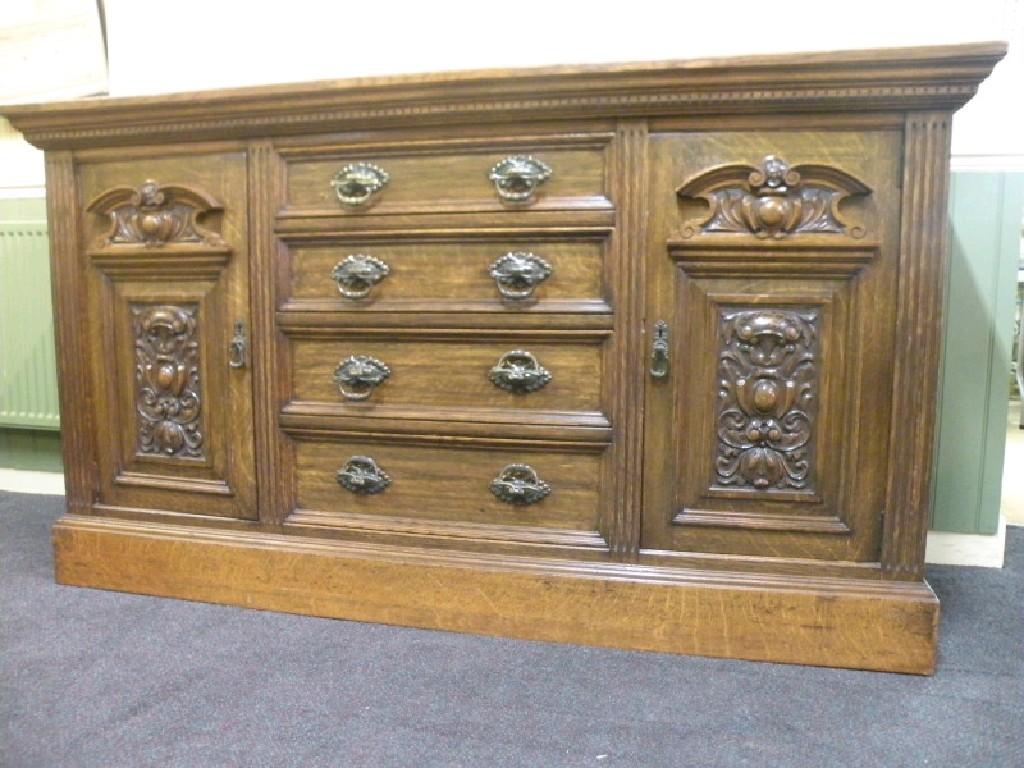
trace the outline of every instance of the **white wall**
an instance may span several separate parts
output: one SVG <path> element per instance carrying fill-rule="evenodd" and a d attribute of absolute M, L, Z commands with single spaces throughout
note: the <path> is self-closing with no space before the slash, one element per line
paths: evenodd
<path fill-rule="evenodd" d="M 1020 0 L 861 0 L 853 4 L 810 0 L 777 13 L 762 0 L 703 2 L 627 0 L 621 4 L 548 0 L 504 0 L 500 2 L 351 2 L 295 0 L 263 6 L 241 1 L 175 0 L 173 14 L 154 15 L 149 4 L 130 0 L 107 0 L 111 94 L 124 95 L 358 76 L 493 67 L 682 58 L 848 48 L 917 45 L 1012 39 L 1018 44 L 977 97 L 956 120 L 953 151 L 959 155 L 1023 155 L 1024 19 Z M 141 34 L 159 18 L 159 34 Z M 181 41 L 187 41 L 189 54 L 181 57 Z M 174 60 L 174 66 L 159 66 L 158 62 Z"/>
<path fill-rule="evenodd" d="M 503 0 L 499 2 L 418 2 L 294 0 L 261 5 L 245 0 L 174 0 L 172 13 L 154 14 L 150 5 L 132 0 L 107 0 L 112 95 L 136 94 L 328 78 L 474 68 L 613 61 L 672 59 L 754 53 L 928 44 L 1003 39 L 1015 3 L 1004 0 L 943 1 L 867 0 L 842 4 L 825 0 L 773 7 L 762 0 L 732 0 L 704 3 L 660 0 L 628 0 L 616 5 L 585 0 Z M 188 52 L 182 57 L 181 42 L 187 42 Z M 142 33 L 152 26 L 159 34 Z"/>
<path fill-rule="evenodd" d="M 65 99 L 105 92 L 107 88 L 107 67 L 100 22 L 95 0 L 0 0 L 0 104 L 32 101 Z M 43 195 L 43 154 L 21 140 L 5 120 L 0 119 L 0 197 L 34 197 Z"/>
<path fill-rule="evenodd" d="M 107 85 L 106 63 L 100 21 L 95 0 L 0 0 L 0 103 L 63 99 L 104 92 Z"/>
<path fill-rule="evenodd" d="M 955 165 L 1024 170 L 1024 99 L 1024 13 L 1021 0 L 861 0 L 853 4 L 813 0 L 776 9 L 760 0 L 721 0 L 714 2 L 631 0 L 616 5 L 579 0 L 503 0 L 499 2 L 410 2 L 315 0 L 255 3 L 250 0 L 179 0 L 162 6 L 136 0 L 105 0 L 109 55 L 109 93 L 119 96 L 357 76 L 489 67 L 688 58 L 755 53 L 951 43 L 984 40 L 1012 40 L 1018 44 L 975 99 L 957 117 L 954 130 Z M 0 49 L 5 43 L 1 30 L 7 8 L 77 0 L 1 0 Z M 79 62 L 55 51 L 49 65 L 71 71 Z M 0 195 L 6 182 L 0 169 Z"/>
<path fill-rule="evenodd" d="M 987 80 L 981 84 L 977 96 L 955 115 L 952 139 L 953 169 L 958 170 L 1009 170 L 1024 171 L 1024 1 L 993 3 L 1002 7 L 1002 16 L 995 12 L 989 17 L 999 23 L 992 38 L 1010 42 L 1010 51 Z M 983 3 L 958 2 L 953 4 L 962 10 L 987 5 Z"/>
<path fill-rule="evenodd" d="M 22 140 L 19 134 L 13 130 L 5 120 L 0 119 L 0 198 L 44 197 L 44 176 L 43 153 Z"/>

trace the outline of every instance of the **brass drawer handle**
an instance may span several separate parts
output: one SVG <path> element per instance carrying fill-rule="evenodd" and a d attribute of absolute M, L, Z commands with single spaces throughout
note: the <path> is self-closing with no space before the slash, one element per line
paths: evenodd
<path fill-rule="evenodd" d="M 532 296 L 534 289 L 554 272 L 552 266 L 543 259 L 529 252 L 518 251 L 507 253 L 492 264 L 488 273 L 494 279 L 501 295 L 507 299 L 522 300 Z"/>
<path fill-rule="evenodd" d="M 344 297 L 354 299 L 366 297 L 374 286 L 390 274 L 390 267 L 383 261 L 370 255 L 360 254 L 353 254 L 336 264 L 331 273 L 331 278 L 337 282 L 339 291 Z"/>
<path fill-rule="evenodd" d="M 542 388 L 552 379 L 552 375 L 540 365 L 537 359 L 532 353 L 522 350 L 513 350 L 502 355 L 496 365 L 492 367 L 488 375 L 494 385 L 507 391 L 519 393 L 527 393 L 536 391 Z"/>
<path fill-rule="evenodd" d="M 550 495 L 552 490 L 549 484 L 540 479 L 536 471 L 527 464 L 510 464 L 503 469 L 490 485 L 491 492 L 500 500 L 507 503 L 519 505 L 529 505 L 540 501 Z"/>
<path fill-rule="evenodd" d="M 512 202 L 525 202 L 532 198 L 537 188 L 551 176 L 553 171 L 547 164 L 531 156 L 523 155 L 511 155 L 498 162 L 490 171 L 489 178 L 495 185 L 498 195 L 504 200 Z"/>
<path fill-rule="evenodd" d="M 341 361 L 335 371 L 333 379 L 339 388 L 340 392 L 346 399 L 360 401 L 369 398 L 374 388 L 389 378 L 391 372 L 389 367 L 382 362 L 372 357 L 363 355 L 355 355 Z"/>
<path fill-rule="evenodd" d="M 370 163 L 361 162 L 347 165 L 340 170 L 332 179 L 330 183 L 333 188 L 340 202 L 352 206 L 359 206 L 367 202 L 373 195 L 384 187 L 390 180 L 389 174 L 380 167 Z"/>
<path fill-rule="evenodd" d="M 352 456 L 336 474 L 337 482 L 343 487 L 356 494 L 376 494 L 381 492 L 391 485 L 391 477 L 377 465 L 373 458 L 365 456 Z"/>

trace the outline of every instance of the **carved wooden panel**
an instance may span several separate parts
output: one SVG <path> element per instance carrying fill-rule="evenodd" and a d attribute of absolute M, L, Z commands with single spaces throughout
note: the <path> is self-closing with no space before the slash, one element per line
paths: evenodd
<path fill-rule="evenodd" d="M 135 347 L 136 409 L 138 416 L 137 451 L 141 453 L 180 457 L 202 457 L 204 436 L 201 423 L 202 407 L 200 384 L 199 342 L 197 336 L 197 321 L 198 309 L 196 305 L 131 305 Z"/>
<path fill-rule="evenodd" d="M 822 233 L 845 234 L 855 238 L 863 237 L 865 230 L 861 225 L 848 225 L 840 213 L 839 204 L 850 195 L 867 195 L 872 191 L 856 178 L 836 167 L 817 164 L 806 164 L 792 167 L 779 156 L 765 155 L 760 168 L 744 164 L 721 165 L 700 173 L 683 183 L 676 191 L 681 198 L 703 198 L 710 209 L 706 217 L 687 222 L 681 233 L 686 238 L 709 233 L 743 233 L 762 238 L 780 239 L 796 233 Z"/>
<path fill-rule="evenodd" d="M 88 269 L 87 314 L 91 319 L 87 335 L 97 423 L 104 427 L 97 440 L 100 487 L 95 501 L 113 508 L 143 509 L 230 518 L 254 518 L 257 514 L 253 476 L 252 379 L 250 368 L 232 368 L 230 354 L 234 326 L 241 322 L 251 338 L 246 157 L 242 152 L 158 156 L 125 148 L 113 156 L 87 157 L 76 167 L 79 199 L 94 201 L 80 212 L 84 250 L 78 257 Z"/>
<path fill-rule="evenodd" d="M 801 132 L 664 133 L 653 139 L 652 194 L 674 196 L 679 205 L 651 211 L 650 225 L 648 319 L 667 323 L 670 367 L 665 378 L 648 380 L 644 412 L 659 415 L 646 423 L 643 547 L 687 560 L 694 553 L 870 562 L 879 556 L 884 461 L 891 395 L 886 385 L 892 351 L 892 320 L 898 222 L 887 214 L 898 193 L 900 137 L 897 133 Z"/>
<path fill-rule="evenodd" d="M 149 178 L 138 187 L 118 187 L 110 189 L 100 195 L 88 206 L 88 210 L 107 215 L 110 220 L 110 228 L 105 237 L 104 245 L 130 245 L 159 246 L 176 243 L 201 245 L 220 248 L 224 245 L 220 235 L 201 226 L 196 219 L 209 212 L 222 210 L 222 206 L 213 198 L 199 190 L 177 185 L 162 185 Z"/>
<path fill-rule="evenodd" d="M 748 488 L 769 493 L 774 489 L 804 489 L 809 487 L 812 475 L 810 443 L 814 432 L 818 381 L 818 311 L 757 308 L 720 310 L 719 397 L 716 420 L 717 447 L 714 470 L 716 484 L 727 487 Z"/>

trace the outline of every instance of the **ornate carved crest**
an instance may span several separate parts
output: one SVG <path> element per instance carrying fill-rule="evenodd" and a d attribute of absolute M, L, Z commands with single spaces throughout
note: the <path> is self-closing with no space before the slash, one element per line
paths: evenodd
<path fill-rule="evenodd" d="M 105 238 L 104 245 L 118 245 L 123 244 L 153 246 L 160 246 L 172 243 L 196 243 L 220 248 L 224 246 L 221 236 L 198 225 L 197 219 L 208 212 L 221 210 L 222 206 L 213 198 L 202 192 L 182 186 L 169 185 L 163 186 L 152 180 L 147 180 L 139 188 L 122 187 L 109 190 L 100 195 L 88 206 L 88 210 L 109 216 L 111 227 Z"/>
<path fill-rule="evenodd" d="M 803 489 L 807 487 L 811 461 L 808 448 L 815 420 L 818 379 L 818 312 L 813 310 L 799 312 L 779 309 L 722 310 L 720 314 L 719 401 L 717 420 L 718 447 L 715 468 L 717 485 L 761 490 Z"/>
<path fill-rule="evenodd" d="M 139 418 L 137 450 L 141 453 L 188 457 L 202 456 L 203 435 L 200 428 L 199 344 L 196 335 L 196 308 L 167 305 L 132 307 L 136 357 L 136 408 Z"/>
<path fill-rule="evenodd" d="M 850 195 L 867 195 L 872 191 L 856 178 L 834 167 L 808 164 L 791 167 L 779 157 L 770 155 L 763 159 L 761 168 L 740 164 L 718 166 L 691 178 L 676 190 L 681 198 L 702 198 L 709 204 L 709 212 L 706 217 L 687 222 L 681 233 L 685 239 L 700 233 L 745 233 L 761 238 L 782 238 L 795 233 L 834 233 L 859 238 L 865 234 L 864 227 L 848 225 L 840 215 L 839 204 Z"/>

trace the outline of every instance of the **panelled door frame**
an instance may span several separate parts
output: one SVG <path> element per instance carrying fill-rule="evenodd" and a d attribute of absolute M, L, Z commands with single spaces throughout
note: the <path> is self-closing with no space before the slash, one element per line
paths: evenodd
<path fill-rule="evenodd" d="M 165 510 L 195 515 L 247 519 L 257 518 L 253 429 L 246 169 L 245 154 L 208 152 L 185 157 L 148 154 L 142 149 L 119 154 L 83 152 L 76 160 L 82 222 L 78 259 L 86 261 L 85 320 L 89 325 L 91 385 L 97 420 L 108 427 L 96 432 L 98 484 L 95 501 L 101 507 L 137 509 L 158 517 Z"/>
<path fill-rule="evenodd" d="M 677 132 L 652 133 L 650 197 L 654 202 L 647 248 L 646 328 L 650 347 L 655 321 L 668 321 L 669 374 L 661 380 L 646 374 L 644 511 L 641 551 L 646 556 L 716 558 L 736 564 L 744 558 L 782 562 L 829 560 L 854 566 L 880 562 L 887 458 L 899 218 L 887 213 L 899 209 L 900 135 L 892 128 L 871 133 L 742 131 L 686 135 L 684 158 L 664 156 Z M 730 397 L 748 435 L 731 450 L 733 464 L 745 461 L 752 478 L 762 481 L 785 469 L 786 419 L 803 419 L 795 399 L 800 387 L 819 390 L 808 413 L 814 422 L 802 446 L 811 474 L 807 482 L 761 488 L 716 474 L 714 454 L 726 464 L 722 423 L 715 423 L 722 398 Z M 806 381 L 781 375 L 776 354 L 812 335 L 816 370 Z M 726 359 L 745 348 L 761 355 L 781 333 L 796 334 L 744 373 Z M 727 330 L 726 313 L 750 313 L 755 323 Z M 753 428 L 779 430 L 783 433 L 775 444 Z M 760 413 L 753 402 L 762 395 L 777 404 Z M 769 179 L 771 162 L 779 162 L 779 188 Z M 777 222 L 769 208 L 781 199 L 782 216 Z"/>

